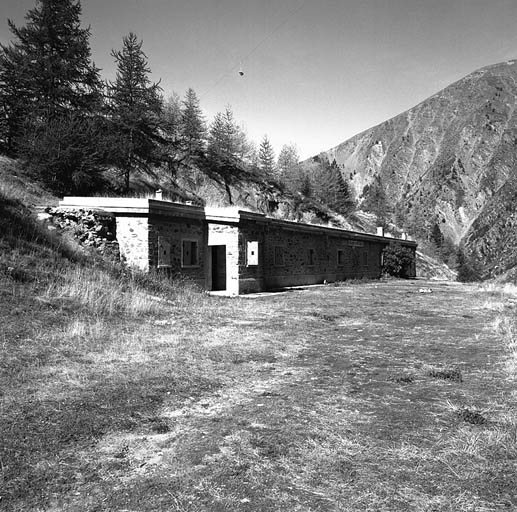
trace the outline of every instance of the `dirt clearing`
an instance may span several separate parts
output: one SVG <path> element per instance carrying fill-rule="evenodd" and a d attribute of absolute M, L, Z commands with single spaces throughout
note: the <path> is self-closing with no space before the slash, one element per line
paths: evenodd
<path fill-rule="evenodd" d="M 48 357 L 18 387 L 26 391 L 32 379 L 32 393 L 18 394 L 18 401 L 3 399 L 0 505 L 8 510 L 97 511 L 480 511 L 517 510 L 517 430 L 515 382 L 508 374 L 504 344 L 492 324 L 500 309 L 515 315 L 515 304 L 475 286 L 426 281 L 383 281 L 366 283 L 322 286 L 252 298 L 203 298 L 203 312 L 173 307 L 158 318 L 127 326 L 103 345 L 98 343 L 76 352 L 70 345 L 68 357 Z M 69 371 L 67 382 L 53 385 L 54 373 Z M 39 450 L 33 446 L 39 435 Z"/>

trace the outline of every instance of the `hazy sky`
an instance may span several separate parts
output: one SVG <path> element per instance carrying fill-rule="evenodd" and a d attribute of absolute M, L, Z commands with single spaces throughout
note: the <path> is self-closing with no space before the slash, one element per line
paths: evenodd
<path fill-rule="evenodd" d="M 113 78 L 114 64 L 109 51 L 120 48 L 123 35 L 133 30 L 142 40 L 155 80 L 160 79 L 165 95 L 174 91 L 183 96 L 188 87 L 193 87 L 209 120 L 229 103 L 238 121 L 243 123 L 250 138 L 258 143 L 266 133 L 278 151 L 284 143 L 296 143 L 302 157 L 313 155 L 338 143 L 415 105 L 440 89 L 480 67 L 517 57 L 517 0 L 165 0 L 82 0 L 83 24 L 92 26 L 91 44 L 94 60 L 105 78 Z M 22 26 L 25 12 L 34 6 L 34 0 L 0 0 L 0 42 L 10 40 L 7 18 Z M 241 67 L 245 75 L 241 77 L 238 72 Z"/>

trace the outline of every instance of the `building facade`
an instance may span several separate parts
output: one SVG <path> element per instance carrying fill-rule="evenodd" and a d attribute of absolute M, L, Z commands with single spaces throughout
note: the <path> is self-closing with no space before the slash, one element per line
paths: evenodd
<path fill-rule="evenodd" d="M 264 215 L 240 210 L 236 208 L 204 208 L 155 199 L 65 197 L 59 207 L 74 209 L 97 209 L 112 212 L 116 218 L 116 235 L 121 255 L 129 266 L 144 271 L 157 270 L 169 274 L 182 274 L 207 290 L 224 292 L 231 295 L 356 278 L 377 278 L 381 276 L 383 248 L 396 240 L 387 237 L 269 218 Z M 395 241 L 415 253 L 417 243 L 404 239 Z M 407 276 L 416 276 L 414 257 L 412 267 L 407 269 Z"/>

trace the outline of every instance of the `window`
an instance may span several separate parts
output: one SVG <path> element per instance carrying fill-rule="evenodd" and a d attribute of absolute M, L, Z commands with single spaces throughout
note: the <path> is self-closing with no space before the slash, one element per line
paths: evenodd
<path fill-rule="evenodd" d="M 198 240 L 182 240 L 182 267 L 191 267 L 199 265 L 198 254 Z"/>
<path fill-rule="evenodd" d="M 368 251 L 363 251 L 363 265 L 364 267 L 368 267 Z"/>
<path fill-rule="evenodd" d="M 275 246 L 274 251 L 274 265 L 277 266 L 282 266 L 285 264 L 284 261 L 284 251 L 283 247 L 279 246 Z"/>
<path fill-rule="evenodd" d="M 247 244 L 247 265 L 250 266 L 254 266 L 258 265 L 258 241 L 248 241 Z"/>
<path fill-rule="evenodd" d="M 158 237 L 158 268 L 171 267 L 171 257 L 170 244 L 168 240 L 163 237 Z"/>
<path fill-rule="evenodd" d="M 337 253 L 337 265 L 339 266 L 343 266 L 345 263 L 345 254 L 344 250 L 338 250 Z"/>
<path fill-rule="evenodd" d="M 307 265 L 315 265 L 315 252 L 314 248 L 308 248 L 307 251 L 307 259 L 306 261 Z"/>

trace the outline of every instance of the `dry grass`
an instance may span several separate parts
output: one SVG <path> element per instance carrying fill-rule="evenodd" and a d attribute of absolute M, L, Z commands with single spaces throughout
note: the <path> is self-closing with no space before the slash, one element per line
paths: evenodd
<path fill-rule="evenodd" d="M 0 509 L 10 511 L 184 511 L 188 512 L 249 511 L 495 511 L 516 509 L 515 476 L 517 417 L 515 410 L 515 289 L 446 283 L 399 281 L 344 283 L 258 297 L 227 299 L 207 296 L 188 283 L 167 283 L 153 276 L 132 275 L 84 257 L 79 264 L 63 257 L 58 244 L 29 230 L 16 242 L 0 237 L 7 250 L 0 257 Z M 417 293 L 424 286 L 433 293 Z"/>
<path fill-rule="evenodd" d="M 494 344 L 509 329 L 502 319 L 494 326 L 493 312 L 483 308 L 487 293 L 471 286 L 432 283 L 433 294 L 418 294 L 419 283 L 393 281 L 317 288 L 259 298 L 226 299 L 210 297 L 185 284 L 161 290 L 138 279 L 118 283 L 108 274 L 71 268 L 51 282 L 45 284 L 28 307 L 20 290 L 10 298 L 32 316 L 20 336 L 3 336 L 2 351 L 1 402 L 3 505 L 6 510 L 112 511 L 137 510 L 217 511 L 222 510 L 343 510 L 494 511 L 516 506 L 513 484 L 517 420 L 508 400 L 511 388 L 497 373 L 509 354 Z M 1 282 L 4 294 L 13 280 L 4 276 Z M 14 322 L 15 315 L 4 310 L 3 317 Z M 131 302 L 135 290 L 145 298 Z M 487 421 L 476 422 L 476 413 Z"/>

